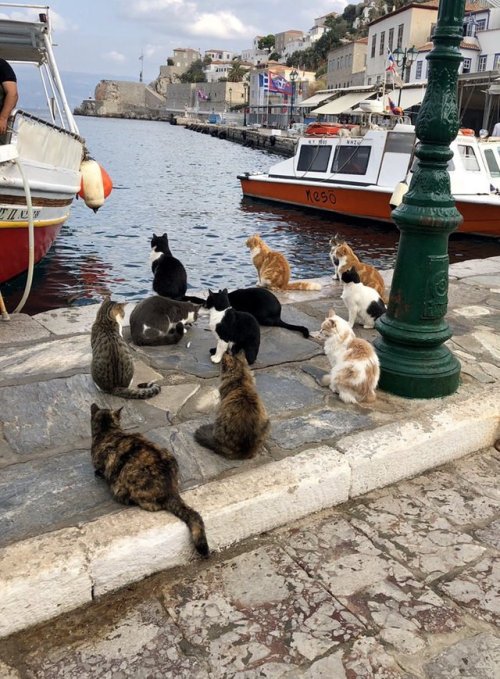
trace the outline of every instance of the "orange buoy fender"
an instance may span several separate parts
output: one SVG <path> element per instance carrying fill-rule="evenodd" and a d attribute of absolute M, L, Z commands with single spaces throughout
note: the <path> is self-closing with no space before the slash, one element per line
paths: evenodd
<path fill-rule="evenodd" d="M 110 195 L 112 188 L 112 180 L 102 166 L 100 166 L 94 159 L 83 160 L 80 167 L 81 177 L 81 185 L 78 195 L 83 198 L 87 206 L 96 212 L 104 203 L 106 198 Z"/>
<path fill-rule="evenodd" d="M 475 134 L 474 130 L 470 128 L 460 128 L 459 130 L 459 134 L 467 136 L 474 136 Z"/>

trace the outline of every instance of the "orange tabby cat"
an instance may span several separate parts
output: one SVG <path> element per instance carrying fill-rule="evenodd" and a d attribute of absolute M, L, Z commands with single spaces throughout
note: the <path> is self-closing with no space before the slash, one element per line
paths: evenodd
<path fill-rule="evenodd" d="M 330 255 L 332 261 L 338 260 L 337 269 L 339 280 L 344 271 L 348 271 L 353 266 L 359 275 L 361 283 L 374 289 L 378 292 L 383 301 L 387 302 L 385 290 L 385 285 L 381 275 L 372 265 L 366 264 L 361 262 L 350 247 L 345 241 L 338 244 L 333 244 Z"/>
<path fill-rule="evenodd" d="M 253 262 L 258 272 L 258 285 L 275 290 L 321 290 L 321 284 L 305 281 L 298 281 L 290 282 L 290 267 L 284 255 L 276 251 L 271 250 L 264 242 L 257 233 L 247 239 L 246 245 L 250 250 L 250 254 Z"/>

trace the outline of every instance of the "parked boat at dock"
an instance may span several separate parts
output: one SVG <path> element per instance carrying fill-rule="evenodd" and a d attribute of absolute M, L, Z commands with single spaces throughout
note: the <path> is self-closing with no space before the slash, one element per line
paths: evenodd
<path fill-rule="evenodd" d="M 31 64 L 39 70 L 47 101 L 47 118 L 35 116 L 22 110 L 14 110 L 9 121 L 8 130 L 4 143 L 0 143 L 0 284 L 31 268 L 47 253 L 69 215 L 71 204 L 81 189 L 82 175 L 81 171 L 82 161 L 87 160 L 87 152 L 68 104 L 52 49 L 49 9 L 44 6 L 0 3 L 0 10 L 12 9 L 18 15 L 20 7 L 34 14 L 32 20 L 16 20 L 5 17 L 0 20 L 0 56 L 13 64 Z"/>
<path fill-rule="evenodd" d="M 374 117 L 370 114 L 362 119 L 360 125 L 319 135 L 316 127 L 313 135 L 306 134 L 299 138 L 295 155 L 272 166 L 267 173 L 246 173 L 239 176 L 244 196 L 332 212 L 340 215 L 384 222 L 391 222 L 392 205 L 396 199 L 394 190 L 403 182 L 409 184 L 414 165 L 415 129 L 407 119 L 383 114 Z M 493 236 L 500 236 L 500 139 L 479 139 L 463 130 L 451 145 L 454 155 L 448 166 L 452 193 L 464 220 L 458 230 L 463 233 Z"/>

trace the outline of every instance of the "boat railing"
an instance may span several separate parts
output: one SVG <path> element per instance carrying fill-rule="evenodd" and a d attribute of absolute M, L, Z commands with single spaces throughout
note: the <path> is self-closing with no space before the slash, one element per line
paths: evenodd
<path fill-rule="evenodd" d="M 61 133 L 69 136 L 79 141 L 83 144 L 85 144 L 84 138 L 72 131 L 61 127 L 40 117 L 21 109 L 16 109 L 11 116 L 12 124 L 12 129 L 10 132 L 12 133 L 15 123 L 18 118 L 26 118 L 53 129 Z"/>

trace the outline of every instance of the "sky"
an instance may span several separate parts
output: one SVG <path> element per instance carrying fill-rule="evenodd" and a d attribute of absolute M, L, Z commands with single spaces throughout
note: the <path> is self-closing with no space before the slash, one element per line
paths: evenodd
<path fill-rule="evenodd" d="M 54 50 L 60 71 L 95 74 L 97 78 L 138 78 L 141 68 L 141 53 L 143 57 L 144 82 L 150 82 L 158 76 L 160 67 L 176 47 L 189 47 L 202 50 L 223 49 L 238 52 L 251 47 L 255 36 L 280 32 L 291 29 L 307 31 L 314 25 L 314 19 L 333 11 L 342 11 L 348 2 L 344 0 L 53 0 L 49 6 L 53 30 Z M 24 18 L 24 10 L 10 10 L 0 7 L 0 16 L 16 14 L 16 18 Z"/>

